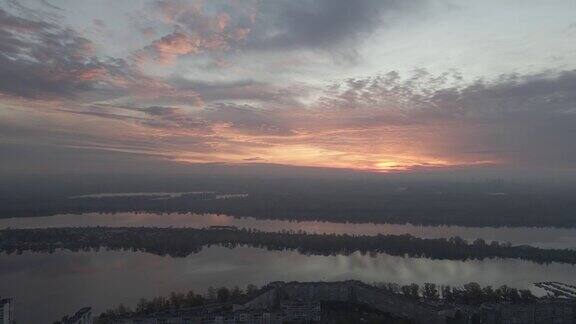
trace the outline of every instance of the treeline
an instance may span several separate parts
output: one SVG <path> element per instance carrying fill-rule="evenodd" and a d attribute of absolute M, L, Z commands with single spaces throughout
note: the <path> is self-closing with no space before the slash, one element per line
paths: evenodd
<path fill-rule="evenodd" d="M 539 194 L 530 193 L 494 194 L 487 192 L 434 192 L 428 191 L 376 192 L 332 191 L 327 188 L 310 192 L 303 188 L 297 190 L 293 188 L 286 192 L 276 192 L 273 188 L 268 191 L 243 191 L 218 193 L 248 193 L 248 197 L 227 199 L 216 199 L 216 193 L 192 194 L 166 199 L 158 199 L 142 196 L 68 199 L 67 197 L 45 197 L 25 198 L 17 197 L 11 200 L 0 199 L 0 217 L 17 217 L 40 216 L 68 213 L 79 213 L 99 212 L 104 213 L 127 212 L 178 213 L 187 212 L 224 214 L 239 217 L 250 217 L 269 219 L 366 223 L 365 222 L 426 225 L 495 226 L 576 227 L 576 218 L 573 213 L 576 208 L 576 201 L 571 193 Z"/>
<path fill-rule="evenodd" d="M 503 285 L 497 288 L 490 286 L 482 286 L 474 281 L 459 287 L 454 287 L 432 283 L 402 285 L 395 283 L 374 283 L 373 286 L 393 294 L 402 295 L 411 299 L 461 305 L 473 305 L 505 303 L 520 304 L 530 304 L 540 299 L 533 295 L 529 289 L 519 289 Z M 102 313 L 96 319 L 96 324 L 102 324 L 109 323 L 118 318 L 126 318 L 147 315 L 167 311 L 180 310 L 209 305 L 245 302 L 259 295 L 267 287 L 259 288 L 254 285 L 248 285 L 245 290 L 236 286 L 232 289 L 225 287 L 215 288 L 211 287 L 203 294 L 198 294 L 193 291 L 185 293 L 171 292 L 168 297 L 161 296 L 150 299 L 141 299 L 134 308 L 121 304 Z"/>
<path fill-rule="evenodd" d="M 401 285 L 394 283 L 376 283 L 375 286 L 390 293 L 402 295 L 414 299 L 422 299 L 464 305 L 478 305 L 486 303 L 499 303 L 503 302 L 516 304 L 519 303 L 531 303 L 538 299 L 529 289 L 519 289 L 503 285 L 495 289 L 491 286 L 482 286 L 475 282 L 471 282 L 459 287 L 452 287 L 448 285 L 438 285 L 434 283 L 425 283 L 421 286 L 415 283 L 407 285 Z"/>
<path fill-rule="evenodd" d="M 217 245 L 232 248 L 239 246 L 245 246 L 276 250 L 293 250 L 306 255 L 347 255 L 357 252 L 364 253 L 384 253 L 396 256 L 421 257 L 436 259 L 459 260 L 495 258 L 508 258 L 528 260 L 539 263 L 549 263 L 554 262 L 576 264 L 576 250 L 566 249 L 545 249 L 528 246 L 513 246 L 509 243 L 492 242 L 488 243 L 481 239 L 469 242 L 459 237 L 427 239 L 406 235 L 378 235 L 374 236 L 338 234 L 311 234 L 300 231 L 266 232 L 248 229 L 235 230 L 223 229 L 163 228 L 125 228 L 87 227 L 82 228 L 10 229 L 0 230 L 0 251 L 10 254 L 27 251 L 40 252 L 53 252 L 57 249 L 67 249 L 73 251 L 87 251 L 100 249 L 137 251 L 176 257 L 184 257 L 192 253 L 200 252 L 204 246 Z"/>
<path fill-rule="evenodd" d="M 121 304 L 102 313 L 96 318 L 95 323 L 98 324 L 112 323 L 113 319 L 147 315 L 166 311 L 187 309 L 212 304 L 220 304 L 225 306 L 230 303 L 246 301 L 251 298 L 256 297 L 259 293 L 261 289 L 253 285 L 248 285 L 244 290 L 236 286 L 232 288 L 223 287 L 215 288 L 210 286 L 204 294 L 198 294 L 191 290 L 186 293 L 172 292 L 168 297 L 160 296 L 149 299 L 141 298 L 134 308 Z"/>

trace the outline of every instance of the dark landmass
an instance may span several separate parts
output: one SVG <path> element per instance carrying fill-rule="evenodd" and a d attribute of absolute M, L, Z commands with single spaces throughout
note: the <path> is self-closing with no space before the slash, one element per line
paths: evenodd
<path fill-rule="evenodd" d="M 567 227 L 576 227 L 576 200 L 574 194 L 576 186 L 561 185 L 519 184 L 498 180 L 470 182 L 413 181 L 394 181 L 373 177 L 351 180 L 292 179 L 212 178 L 162 178 L 147 180 L 118 176 L 100 177 L 96 178 L 64 179 L 43 178 L 11 181 L 0 184 L 0 217 L 17 217 L 44 216 L 67 213 L 75 214 L 93 212 L 107 213 L 122 212 L 183 213 L 214 213 L 240 217 L 249 217 L 300 221 L 309 220 L 362 223 L 366 222 L 426 225 Z M 147 192 L 186 192 L 201 191 L 205 194 L 187 194 L 177 197 L 162 199 L 143 196 L 69 199 L 70 197 L 96 193 Z M 247 194 L 247 196 L 225 199 L 216 199 L 219 194 Z"/>
<path fill-rule="evenodd" d="M 404 285 L 393 283 L 373 283 L 374 287 L 396 295 L 402 295 L 411 299 L 420 300 L 439 301 L 467 305 L 479 305 L 483 303 L 492 303 L 505 302 L 515 304 L 521 304 L 530 303 L 543 298 L 549 298 L 549 296 L 539 298 L 533 295 L 530 290 L 511 287 L 505 285 L 495 288 L 491 286 L 482 286 L 474 281 L 459 287 L 453 287 L 449 285 L 440 285 L 433 283 L 426 283 L 422 285 L 415 283 Z M 241 303 L 260 294 L 267 288 L 249 285 L 244 289 L 237 286 L 232 288 L 224 287 L 211 287 L 203 294 L 199 294 L 192 290 L 185 293 L 179 292 L 171 292 L 169 296 L 159 296 L 149 299 L 141 298 L 134 308 L 121 304 L 102 313 L 101 318 L 121 316 L 151 314 L 169 310 L 200 306 L 215 303 Z"/>
<path fill-rule="evenodd" d="M 523 311 L 528 305 L 545 304 L 555 300 L 553 296 L 536 297 L 527 289 L 518 289 L 504 285 L 495 288 L 472 282 L 459 287 L 443 286 L 432 283 L 401 285 L 393 283 L 377 283 L 370 285 L 357 281 L 343 282 L 311 282 L 307 283 L 293 282 L 274 282 L 261 288 L 251 285 L 244 289 L 233 287 L 209 288 L 205 294 L 198 294 L 193 291 L 185 293 L 172 292 L 168 297 L 156 297 L 150 300 L 141 299 L 134 308 L 121 304 L 100 314 L 95 321 L 99 324 L 115 323 L 118 319 L 146 319 L 189 318 L 199 314 L 217 314 L 232 317 L 234 313 L 259 310 L 272 313 L 281 311 L 279 303 L 295 301 L 313 306 L 315 302 L 323 323 L 356 323 L 360 320 L 370 323 L 415 323 L 414 319 L 419 317 L 411 312 L 425 312 L 434 317 L 443 313 L 450 319 L 446 323 L 461 323 L 465 313 L 469 317 L 480 317 L 480 305 L 505 305 Z M 558 302 L 557 307 L 574 307 L 567 298 L 564 303 Z M 289 316 L 284 308 L 282 316 Z M 406 317 L 405 310 L 410 312 Z M 313 311 L 315 307 L 307 308 Z M 382 303 L 383 298 L 388 302 Z"/>
<path fill-rule="evenodd" d="M 342 254 L 346 255 L 357 252 L 366 253 L 384 253 L 396 256 L 423 257 L 435 259 L 460 260 L 494 258 L 509 258 L 526 260 L 541 263 L 557 262 L 561 263 L 576 264 L 576 250 L 564 249 L 545 249 L 528 246 L 513 246 L 508 243 L 486 242 L 480 238 L 471 243 L 459 237 L 431 239 L 416 238 L 410 235 L 387 235 L 367 236 L 312 234 L 291 231 L 279 232 L 262 232 L 257 230 L 172 228 L 125 228 L 88 227 L 82 228 L 12 229 L 0 230 L 0 251 L 7 253 L 21 253 L 25 251 L 42 252 L 52 252 L 58 249 L 67 249 L 72 251 L 97 250 L 101 248 L 112 250 L 124 250 L 144 252 L 175 257 L 184 257 L 190 254 L 200 252 L 204 246 L 217 245 L 231 248 L 245 246 L 276 250 L 292 250 L 307 255 L 333 255 Z"/>
<path fill-rule="evenodd" d="M 199 313 L 210 316 L 215 314 L 225 317 L 232 317 L 235 312 L 233 305 L 242 305 L 269 291 L 270 287 L 259 288 L 250 284 L 246 289 L 242 289 L 237 286 L 231 289 L 226 287 L 215 288 L 211 287 L 205 294 L 198 294 L 191 290 L 186 293 L 171 292 L 169 296 L 160 296 L 149 300 L 142 298 L 134 308 L 121 304 L 116 307 L 107 310 L 95 318 L 95 324 L 105 324 L 116 323 L 125 319 L 147 319 L 190 318 Z M 408 319 L 395 316 L 372 307 L 368 304 L 348 301 L 323 301 L 321 303 L 321 323 L 355 323 L 359 322 L 374 323 L 407 324 L 416 323 Z M 279 312 L 278 305 L 272 307 L 259 310 L 272 313 Z M 405 296 L 413 300 L 413 296 Z M 251 313 L 248 309 L 243 313 Z"/>

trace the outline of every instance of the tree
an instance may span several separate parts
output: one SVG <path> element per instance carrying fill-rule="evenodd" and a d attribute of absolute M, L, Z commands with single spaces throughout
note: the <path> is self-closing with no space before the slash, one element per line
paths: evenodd
<path fill-rule="evenodd" d="M 469 282 L 471 283 L 468 283 L 463 286 L 464 290 L 465 297 L 466 303 L 478 304 L 482 302 L 482 288 L 479 283 L 473 282 Z"/>
<path fill-rule="evenodd" d="M 424 298 L 432 300 L 436 300 L 439 299 L 439 292 L 435 283 L 425 283 L 423 289 L 422 293 L 423 297 Z"/>
<path fill-rule="evenodd" d="M 519 292 L 521 300 L 524 303 L 528 303 L 533 301 L 536 299 L 536 295 L 535 297 L 530 290 L 526 289 L 520 289 Z"/>
<path fill-rule="evenodd" d="M 207 290 L 207 299 L 211 300 L 215 300 L 216 298 L 216 289 L 213 287 L 209 287 Z"/>
<path fill-rule="evenodd" d="M 231 293 L 229 289 L 225 287 L 222 287 L 217 290 L 217 301 L 220 302 L 225 302 L 229 300 L 231 295 Z"/>
<path fill-rule="evenodd" d="M 415 283 L 413 283 L 409 285 L 405 285 L 401 286 L 400 291 L 401 289 L 402 294 L 408 297 L 416 299 L 419 297 L 419 285 Z"/>
<path fill-rule="evenodd" d="M 487 286 L 483 288 L 482 287 L 483 302 L 495 302 L 497 301 L 497 297 L 495 292 L 492 286 Z"/>
<path fill-rule="evenodd" d="M 236 299 L 240 298 L 243 294 L 243 291 L 237 286 L 236 286 L 232 289 L 231 294 L 232 299 Z"/>
<path fill-rule="evenodd" d="M 441 287 L 442 297 L 445 301 L 449 302 L 453 302 L 454 300 L 454 294 L 453 294 L 451 286 L 447 285 Z"/>
<path fill-rule="evenodd" d="M 249 296 L 253 296 L 257 294 L 258 290 L 258 289 L 255 285 L 251 284 L 249 284 L 246 289 L 246 294 Z"/>
<path fill-rule="evenodd" d="M 186 295 L 185 299 L 185 303 L 186 307 L 192 307 L 201 305 L 204 303 L 203 298 L 201 295 L 196 295 L 191 289 Z"/>
<path fill-rule="evenodd" d="M 483 248 L 487 246 L 487 245 L 484 239 L 480 238 L 479 238 L 474 241 L 473 242 L 473 246 L 479 248 Z"/>
<path fill-rule="evenodd" d="M 171 291 L 169 301 L 171 308 L 179 308 L 184 307 L 185 303 L 185 298 L 184 294 L 180 293 L 172 292 Z"/>
<path fill-rule="evenodd" d="M 146 299 L 142 298 L 138 301 L 136 308 L 136 312 L 140 313 L 144 313 L 148 312 L 148 302 Z"/>
<path fill-rule="evenodd" d="M 419 297 L 419 293 L 420 289 L 419 285 L 415 283 L 412 283 L 410 286 L 411 295 L 415 298 L 417 298 Z"/>
<path fill-rule="evenodd" d="M 130 308 L 126 307 L 125 305 L 121 303 L 116 310 L 116 314 L 120 316 L 123 316 L 129 314 L 131 312 Z"/>

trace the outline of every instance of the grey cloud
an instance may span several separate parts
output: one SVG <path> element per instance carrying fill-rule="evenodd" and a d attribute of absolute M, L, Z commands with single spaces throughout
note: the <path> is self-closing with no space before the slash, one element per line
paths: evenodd
<path fill-rule="evenodd" d="M 211 133 L 210 125 L 199 117 L 197 113 L 191 112 L 179 107 L 159 106 L 137 107 L 139 106 L 126 106 L 103 104 L 97 104 L 92 106 L 89 110 L 85 110 L 80 112 L 76 111 L 70 111 L 73 113 L 86 114 L 105 118 L 127 120 L 131 120 L 140 124 L 155 128 L 168 129 L 182 128 L 198 130 L 207 133 Z M 124 111 L 129 111 L 133 113 L 141 113 L 138 116 L 126 115 Z"/>
<path fill-rule="evenodd" d="M 119 90 L 105 84 L 108 78 L 119 77 L 123 78 L 130 74 L 128 65 L 122 60 L 108 58 L 103 60 L 93 56 L 93 44 L 87 39 L 81 36 L 71 29 L 60 27 L 53 22 L 32 20 L 26 17 L 20 17 L 0 8 L 0 73 L 2 77 L 0 81 L 0 92 L 9 95 L 27 98 L 69 98 L 92 91 L 102 92 L 109 96 L 115 94 Z"/>
<path fill-rule="evenodd" d="M 451 156 L 473 152 L 485 152 L 497 159 L 501 158 L 515 165 L 545 167 L 565 167 L 572 168 L 576 166 L 576 109 L 576 71 L 521 76 L 517 75 L 505 75 L 494 81 L 478 81 L 471 85 L 450 85 L 450 77 L 436 78 L 425 73 L 406 81 L 399 80 L 392 74 L 385 76 L 356 80 L 348 80 L 334 86 L 320 102 L 323 109 L 341 111 L 344 119 L 340 121 L 341 125 L 355 128 L 407 125 L 422 127 L 433 127 L 439 125 L 452 128 L 449 143 L 439 155 Z"/>
<path fill-rule="evenodd" d="M 106 112 L 98 110 L 83 110 L 85 111 L 66 109 L 57 109 L 53 110 L 72 114 L 84 115 L 95 116 L 105 118 L 122 120 L 126 120 L 130 121 L 131 120 L 136 121 L 147 120 L 144 118 L 136 117 L 113 113 Z"/>
<path fill-rule="evenodd" d="M 200 115 L 202 119 L 212 124 L 217 123 L 224 123 L 228 124 L 235 129 L 246 133 L 264 135 L 269 135 L 288 136 L 293 134 L 293 130 L 289 126 L 289 121 L 278 117 L 276 113 L 252 107 L 248 105 L 219 104 L 203 110 Z"/>
<path fill-rule="evenodd" d="M 245 161 L 250 162 L 257 161 L 265 161 L 265 159 L 260 157 L 249 157 L 251 158 L 246 158 L 242 160 Z"/>
<path fill-rule="evenodd" d="M 102 100 L 143 101 L 138 105 L 165 105 L 178 104 L 201 105 L 201 100 L 195 92 L 169 86 L 164 79 L 147 76 L 128 61 L 116 58 L 96 56 L 93 43 L 72 29 L 61 27 L 57 22 L 36 20 L 28 15 L 19 16 L 0 7 L 0 76 L 0 93 L 7 96 L 38 100 L 65 99 L 75 100 L 79 103 L 91 103 Z"/>
<path fill-rule="evenodd" d="M 181 128 L 188 130 L 193 130 L 206 135 L 210 134 L 215 135 L 213 128 L 219 125 L 225 125 L 231 129 L 244 133 L 263 135 L 274 135 L 287 136 L 292 134 L 292 130 L 288 127 L 287 123 L 274 112 L 265 110 L 248 105 L 226 104 L 221 103 L 207 106 L 203 109 L 189 111 L 185 109 L 173 107 L 155 106 L 140 108 L 132 108 L 136 111 L 140 111 L 146 113 L 151 119 L 141 120 L 140 122 L 154 128 L 176 129 Z"/>
<path fill-rule="evenodd" d="M 48 28 L 53 27 L 52 25 L 46 22 L 40 21 L 36 21 L 16 16 L 11 14 L 4 10 L 0 8 L 0 25 L 3 30 L 34 31 L 39 31 Z"/>
<path fill-rule="evenodd" d="M 253 80 L 243 80 L 219 82 L 207 82 L 196 80 L 188 80 L 180 78 L 175 78 L 169 82 L 175 88 L 181 90 L 191 90 L 197 92 L 204 102 L 224 102 L 245 101 L 271 103 L 278 105 L 298 105 L 301 97 L 305 96 L 310 89 L 296 86 L 290 87 L 280 87 L 270 84 Z"/>
<path fill-rule="evenodd" d="M 47 0 L 41 0 L 40 2 L 45 6 L 49 8 L 59 10 L 63 10 L 63 9 L 51 3 Z"/>
<path fill-rule="evenodd" d="M 475 115 L 488 126 L 486 130 L 478 131 L 480 144 L 495 149 L 507 151 L 510 159 L 522 165 L 556 167 L 576 167 L 576 144 L 572 139 L 576 138 L 576 71 L 568 71 L 556 76 L 546 75 L 530 77 L 516 81 L 490 86 L 463 92 L 463 103 L 467 105 L 474 105 L 478 111 Z"/>
<path fill-rule="evenodd" d="M 144 108 L 140 108 L 139 110 L 144 112 L 147 114 L 154 116 L 173 116 L 178 114 L 182 112 L 182 109 L 173 107 L 153 106 L 152 106 Z"/>
<path fill-rule="evenodd" d="M 384 23 L 386 14 L 396 13 L 421 7 L 425 1 L 371 0 L 360 0 L 356 1 L 342 0 L 281 0 L 262 2 L 259 15 L 253 30 L 248 39 L 248 46 L 259 48 L 286 49 L 303 48 L 311 48 L 332 49 L 343 43 L 351 45 L 360 38 L 369 34 Z"/>
<path fill-rule="evenodd" d="M 104 105 L 98 105 L 93 109 L 78 111 L 70 111 L 71 113 L 92 115 L 104 118 L 130 120 L 155 128 L 170 129 L 174 130 L 180 128 L 197 131 L 203 134 L 213 134 L 213 127 L 217 125 L 226 125 L 232 129 L 245 133 L 264 135 L 272 135 L 287 136 L 293 134 L 293 130 L 289 127 L 290 121 L 279 117 L 276 112 L 265 110 L 248 105 L 228 104 L 220 103 L 207 106 L 200 110 L 187 110 L 182 108 L 162 106 L 135 107 Z M 146 118 L 127 116 L 119 111 L 126 110 L 145 113 Z"/>

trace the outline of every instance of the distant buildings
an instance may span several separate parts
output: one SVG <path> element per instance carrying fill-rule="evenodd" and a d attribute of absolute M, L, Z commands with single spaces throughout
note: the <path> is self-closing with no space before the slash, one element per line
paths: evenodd
<path fill-rule="evenodd" d="M 292 302 L 286 301 L 281 303 L 280 307 L 282 312 L 284 321 L 297 322 L 316 322 L 321 320 L 321 306 L 320 302 Z"/>
<path fill-rule="evenodd" d="M 292 316 L 291 318 L 299 316 L 306 316 L 305 320 L 299 322 L 314 322 L 320 320 L 315 314 L 319 313 L 323 316 L 322 311 L 318 312 L 317 305 L 322 302 L 339 302 L 366 305 L 376 310 L 401 318 L 409 319 L 418 323 L 435 324 L 444 324 L 452 312 L 447 312 L 445 307 L 427 304 L 398 294 L 394 294 L 359 281 L 352 280 L 339 282 L 274 282 L 265 287 L 265 292 L 244 305 L 244 309 L 274 309 L 280 307 L 284 316 Z"/>
<path fill-rule="evenodd" d="M 414 323 L 435 324 L 457 323 L 462 324 L 576 324 L 576 300 L 569 298 L 543 298 L 524 303 L 514 303 L 508 302 L 477 304 L 457 304 L 435 299 L 412 298 L 354 280 L 338 282 L 273 282 L 262 288 L 259 295 L 241 302 L 231 303 L 216 303 L 185 309 L 173 309 L 159 313 L 134 315 L 128 318 L 113 319 L 112 323 L 133 324 L 157 324 L 161 323 L 180 324 L 269 324 L 292 323 L 332 323 L 338 312 L 347 312 L 361 306 L 366 310 L 374 314 L 388 314 L 389 318 L 406 319 Z M 574 286 L 551 282 L 543 284 L 554 288 L 559 291 L 566 292 Z"/>
<path fill-rule="evenodd" d="M 13 314 L 14 310 L 13 309 L 13 299 L 9 298 L 3 298 L 5 299 L 0 299 L 0 324 L 12 324 L 14 323 Z"/>
<path fill-rule="evenodd" d="M 232 305 L 219 304 L 221 306 L 210 305 L 188 309 L 182 309 L 115 320 L 115 323 L 130 324 L 151 324 L 164 323 L 179 324 L 190 323 L 213 324 L 269 324 L 292 323 L 321 323 L 325 315 L 330 316 L 323 309 L 323 304 L 336 302 L 348 304 L 360 304 L 367 305 L 377 311 L 427 324 L 444 324 L 448 315 L 445 308 L 427 304 L 385 291 L 358 281 L 345 281 L 343 282 L 309 282 L 305 283 L 295 282 L 276 282 L 264 287 L 261 294 L 245 303 Z"/>
<path fill-rule="evenodd" d="M 215 323 L 220 324 L 277 324 L 283 323 L 283 315 L 277 312 L 255 311 L 257 312 L 234 312 L 233 315 L 224 321 L 220 322 L 220 318 L 216 319 Z"/>
<path fill-rule="evenodd" d="M 563 324 L 572 324 L 576 322 L 575 304 L 565 301 L 551 301 L 547 302 L 542 302 L 531 304 L 517 304 L 519 305 L 507 304 L 483 305 L 478 312 L 473 311 L 471 318 L 476 318 L 476 320 L 470 320 L 466 323 L 495 324 Z"/>
<path fill-rule="evenodd" d="M 121 324 L 157 324 L 161 323 L 172 324 L 280 324 L 284 323 L 282 314 L 278 312 L 264 311 L 238 311 L 234 312 L 228 311 L 217 312 L 209 314 L 202 314 L 199 312 L 183 310 L 183 311 L 170 314 L 171 313 L 153 314 L 139 317 L 120 319 L 114 321 L 114 323 Z"/>

